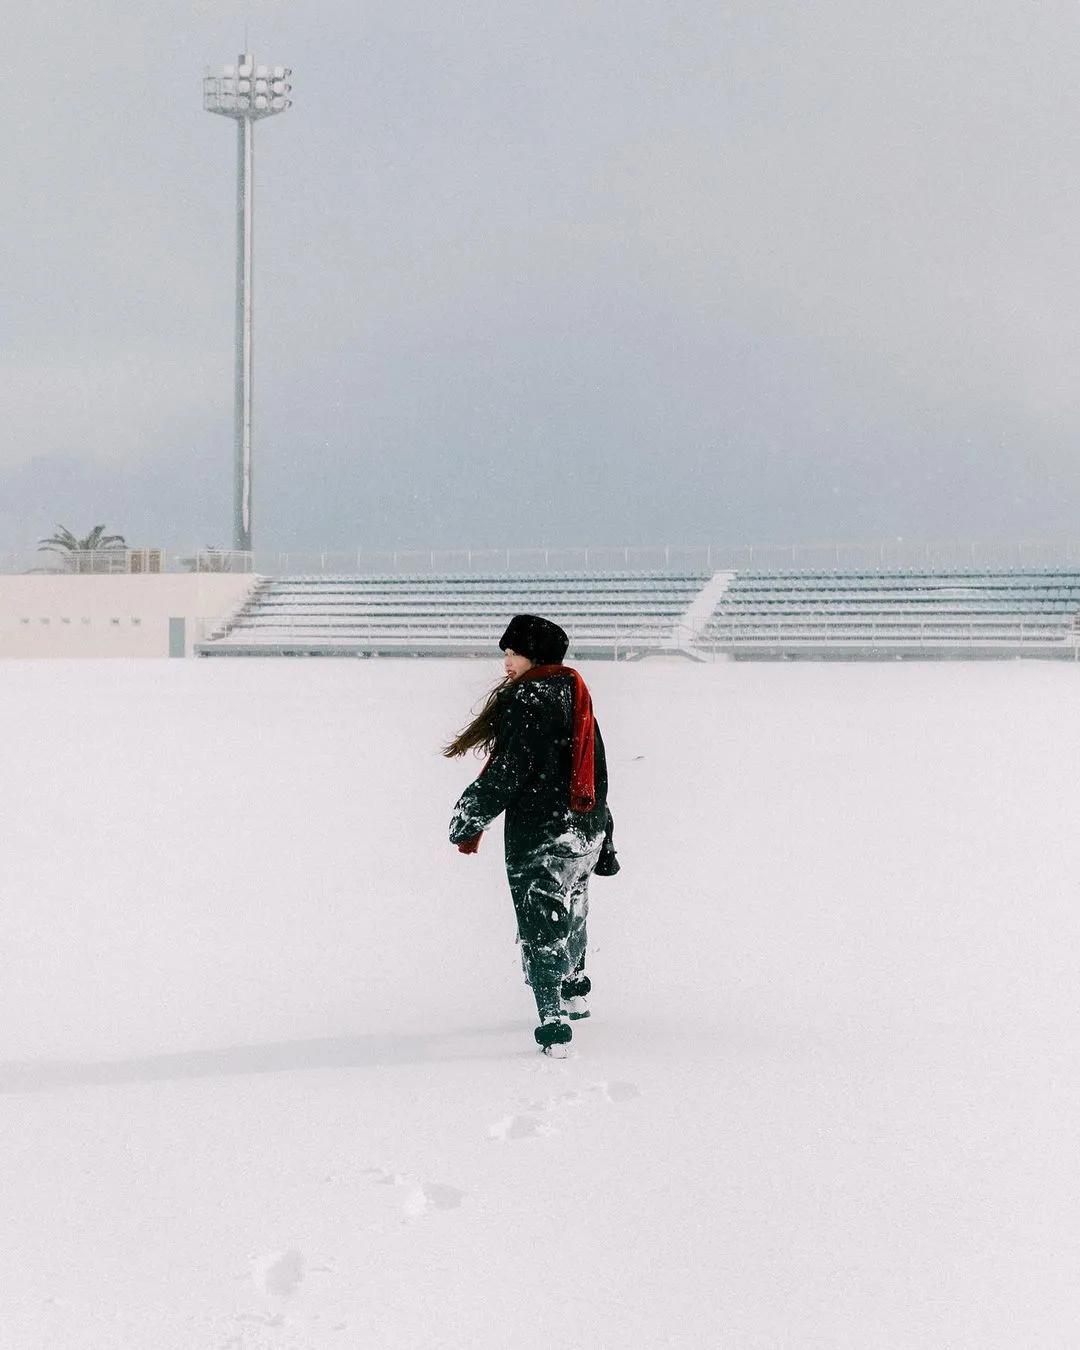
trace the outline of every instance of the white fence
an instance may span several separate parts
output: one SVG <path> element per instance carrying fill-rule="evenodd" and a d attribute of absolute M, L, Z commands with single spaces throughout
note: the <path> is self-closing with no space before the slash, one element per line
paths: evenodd
<path fill-rule="evenodd" d="M 0 575 L 104 575 L 186 573 L 234 574 L 254 572 L 254 561 L 252 553 L 213 549 L 174 553 L 158 548 L 111 549 L 60 551 L 16 551 L 0 554 Z"/>
<path fill-rule="evenodd" d="M 710 573 L 719 570 L 801 571 L 878 569 L 907 570 L 1080 568 L 1080 541 L 917 542 L 897 539 L 866 543 L 825 542 L 804 544 L 660 545 L 414 550 L 258 550 L 252 553 L 213 549 L 177 551 L 158 549 L 116 549 L 65 555 L 35 551 L 0 552 L 0 573 L 256 572 L 269 576 L 298 575 L 410 575 L 460 573 L 533 573 L 643 571 Z"/>
<path fill-rule="evenodd" d="M 641 571 L 706 572 L 714 569 L 713 550 L 708 546 L 659 545 L 655 546 L 594 546 L 551 548 L 404 550 L 387 551 L 365 550 L 284 551 L 273 553 L 255 551 L 255 570 L 266 575 L 410 575 L 460 573 L 536 573 Z"/>
<path fill-rule="evenodd" d="M 405 574 L 654 571 L 711 573 L 720 570 L 854 570 L 863 568 L 947 570 L 951 569 L 1080 567 L 1080 541 L 953 542 L 915 542 L 892 540 L 883 542 L 790 544 L 589 546 L 585 547 L 374 551 L 366 550 L 255 552 L 254 569 L 265 575 Z"/>
<path fill-rule="evenodd" d="M 817 647 L 893 649 L 973 648 L 978 646 L 1017 648 L 1067 645 L 1072 654 L 1080 636 L 1074 628 L 1063 626 L 1052 628 L 1045 624 L 1001 623 L 996 626 L 985 623 L 940 619 L 933 621 L 861 620 L 824 616 L 801 620 L 790 616 L 773 620 L 737 620 L 711 619 L 702 633 L 694 637 L 692 645 L 702 651 L 725 652 L 761 648 L 804 648 Z"/>
<path fill-rule="evenodd" d="M 403 653 L 471 655 L 496 659 L 499 628 L 495 626 L 487 636 L 464 632 L 451 621 L 441 625 L 428 622 L 380 627 L 346 637 L 328 629 L 321 632 L 310 624 L 286 623 L 269 628 L 251 629 L 235 625 L 231 618 L 222 620 L 198 620 L 192 629 L 196 645 L 215 645 L 225 652 L 238 649 L 269 654 L 314 651 L 324 654 L 381 653 L 386 654 Z M 571 648 L 580 655 L 610 655 L 619 660 L 651 654 L 674 652 L 703 657 L 694 647 L 696 629 L 679 621 L 621 622 L 616 619 L 596 629 L 571 632 Z"/>

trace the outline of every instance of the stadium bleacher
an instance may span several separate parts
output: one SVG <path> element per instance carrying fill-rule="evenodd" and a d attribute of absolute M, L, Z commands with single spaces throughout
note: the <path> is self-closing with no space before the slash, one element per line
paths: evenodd
<path fill-rule="evenodd" d="M 708 572 L 613 572 L 605 573 L 311 577 L 268 578 L 255 592 L 225 632 L 200 645 L 199 655 L 467 655 L 493 652 L 511 614 L 538 611 L 568 629 L 577 656 L 622 656 L 678 648 L 682 637 L 682 619 L 711 578 Z"/>
<path fill-rule="evenodd" d="M 196 649 L 201 656 L 286 655 L 476 655 L 491 653 L 511 614 L 536 611 L 552 618 L 571 634 L 571 657 L 634 658 L 668 651 L 702 659 L 728 655 L 738 659 L 1055 656 L 1076 656 L 1080 610 L 1080 571 L 1056 569 L 898 571 L 882 570 L 836 571 L 782 570 L 531 573 L 284 577 L 264 579 L 237 615 Z"/>
<path fill-rule="evenodd" d="M 744 571 L 736 574 L 694 642 L 700 649 L 744 657 L 793 656 L 945 656 L 1072 655 L 1080 603 L 1080 571 L 1030 570 L 919 572 Z"/>

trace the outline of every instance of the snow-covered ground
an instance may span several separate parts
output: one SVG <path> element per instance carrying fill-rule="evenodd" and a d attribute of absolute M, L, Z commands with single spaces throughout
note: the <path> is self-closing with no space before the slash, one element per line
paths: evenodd
<path fill-rule="evenodd" d="M 436 754 L 499 671 L 496 661 L 10 662 L 3 667 L 0 1044 L 0 1344 L 7 1350 L 426 1350 L 918 1347 L 1073 1347 L 1080 1343 L 1079 1085 L 1080 669 L 1070 665 L 584 665 L 608 745 L 622 875 L 592 883 L 594 1010 L 564 1064 L 536 1056 L 495 828 L 472 859 L 445 843 L 449 809 L 475 767 Z"/>

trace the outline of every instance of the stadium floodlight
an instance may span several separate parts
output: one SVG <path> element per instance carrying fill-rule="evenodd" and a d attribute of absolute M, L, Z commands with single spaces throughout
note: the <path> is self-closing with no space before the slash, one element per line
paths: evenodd
<path fill-rule="evenodd" d="M 234 467 L 234 549 L 245 552 L 252 550 L 252 417 L 253 385 L 253 216 L 254 194 L 254 122 L 284 112 L 291 104 L 291 69 L 284 66 L 257 65 L 251 53 L 240 53 L 236 65 L 226 64 L 217 71 L 208 71 L 203 80 L 204 110 L 236 120 L 238 133 L 236 289 L 236 351 Z"/>

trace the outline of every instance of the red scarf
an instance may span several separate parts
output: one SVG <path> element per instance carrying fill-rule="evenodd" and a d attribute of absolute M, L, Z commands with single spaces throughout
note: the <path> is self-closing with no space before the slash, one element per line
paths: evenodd
<path fill-rule="evenodd" d="M 573 711 L 572 758 L 570 787 L 570 808 L 582 814 L 595 808 L 594 756 L 595 748 L 595 724 L 590 693 L 580 673 L 572 668 L 561 664 L 533 665 L 514 682 L 568 675 L 572 676 L 574 684 Z"/>
<path fill-rule="evenodd" d="M 595 723 L 589 690 L 579 672 L 572 668 L 559 664 L 532 666 L 513 682 L 563 675 L 572 675 L 574 682 L 571 779 L 570 784 L 570 805 L 572 810 L 582 813 L 590 811 L 595 807 L 594 753 L 595 749 Z M 482 833 L 457 845 L 458 851 L 468 854 L 477 853 Z M 490 762 L 490 757 L 481 770 L 481 776 Z"/>

